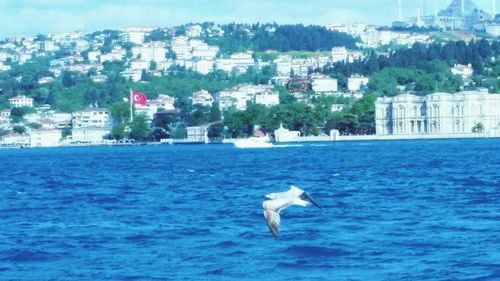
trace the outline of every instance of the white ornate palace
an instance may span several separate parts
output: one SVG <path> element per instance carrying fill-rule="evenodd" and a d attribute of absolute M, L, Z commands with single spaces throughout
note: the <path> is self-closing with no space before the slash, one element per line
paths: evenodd
<path fill-rule="evenodd" d="M 386 97 L 378 98 L 376 102 L 376 135 L 445 134 L 457 134 L 477 132 L 498 132 L 500 129 L 500 94 L 489 94 L 485 91 L 463 91 L 454 94 L 442 93 L 436 93 L 425 96 L 417 96 L 409 94 L 405 94 L 394 97 Z"/>

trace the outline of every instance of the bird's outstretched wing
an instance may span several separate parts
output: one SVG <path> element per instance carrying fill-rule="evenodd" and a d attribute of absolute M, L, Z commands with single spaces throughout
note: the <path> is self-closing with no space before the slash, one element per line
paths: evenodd
<path fill-rule="evenodd" d="M 274 210 L 267 208 L 264 207 L 264 216 L 266 219 L 269 228 L 275 238 L 279 238 L 280 228 L 280 217 L 279 213 Z"/>

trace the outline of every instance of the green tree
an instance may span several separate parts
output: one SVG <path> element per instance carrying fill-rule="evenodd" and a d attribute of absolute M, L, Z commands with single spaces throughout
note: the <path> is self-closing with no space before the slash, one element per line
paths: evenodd
<path fill-rule="evenodd" d="M 220 108 L 218 102 L 214 101 L 211 108 L 209 118 L 209 122 L 215 122 L 221 120 L 221 113 Z"/>
<path fill-rule="evenodd" d="M 171 137 L 175 139 L 182 139 L 186 138 L 187 134 L 186 126 L 184 123 L 180 122 L 178 123 L 177 123 L 173 126 L 171 134 Z"/>
<path fill-rule="evenodd" d="M 223 136 L 224 130 L 224 124 L 221 122 L 216 122 L 218 123 L 214 123 L 209 126 L 207 136 L 208 134 L 208 138 L 212 139 L 215 138 L 219 138 Z"/>
<path fill-rule="evenodd" d="M 12 130 L 14 133 L 23 134 L 26 132 L 26 128 L 23 126 L 17 125 L 13 127 Z"/>
<path fill-rule="evenodd" d="M 149 70 L 156 70 L 157 68 L 157 64 L 153 59 L 151 62 L 150 60 Z"/>
<path fill-rule="evenodd" d="M 149 134 L 149 127 L 148 123 L 147 118 L 144 114 L 137 114 L 139 115 L 135 115 L 133 120 L 130 125 L 130 129 L 129 138 L 131 139 L 143 141 L 147 139 Z"/>
<path fill-rule="evenodd" d="M 68 136 L 72 135 L 72 127 L 70 126 L 65 126 L 62 131 L 62 138 L 66 138 Z"/>
<path fill-rule="evenodd" d="M 110 113 L 115 123 L 122 124 L 127 123 L 130 119 L 130 105 L 128 102 L 120 101 L 116 102 L 111 105 Z"/>
<path fill-rule="evenodd" d="M 125 133 L 126 125 L 122 123 L 119 123 L 112 127 L 112 128 L 110 136 L 112 139 L 119 140 L 124 138 L 125 137 Z"/>
<path fill-rule="evenodd" d="M 41 124 L 33 122 L 30 123 L 26 125 L 32 129 L 39 129 L 43 126 Z"/>
<path fill-rule="evenodd" d="M 14 123 L 18 123 L 24 120 L 23 119 L 23 118 L 26 114 L 34 112 L 34 111 L 32 108 L 28 107 L 15 107 L 11 109 L 10 117 L 12 122 Z"/>

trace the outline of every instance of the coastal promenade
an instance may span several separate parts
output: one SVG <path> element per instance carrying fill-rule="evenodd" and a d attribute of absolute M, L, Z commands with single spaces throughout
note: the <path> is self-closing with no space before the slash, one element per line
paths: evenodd
<path fill-rule="evenodd" d="M 379 141 L 402 140 L 434 139 L 461 139 L 484 138 L 500 138 L 500 133 L 487 132 L 489 133 L 465 133 L 443 134 L 418 134 L 396 135 L 346 135 L 332 134 L 328 136 L 308 136 L 302 137 L 288 138 L 283 141 L 277 143 L 300 142 L 326 142 L 359 141 Z M 224 139 L 222 143 L 232 143 L 237 139 Z"/>
<path fill-rule="evenodd" d="M 328 136 L 310 136 L 289 138 L 276 142 L 277 143 L 317 142 L 335 142 L 358 141 L 381 141 L 414 140 L 445 139 L 462 139 L 485 138 L 500 138 L 500 133 L 494 132 L 484 132 L 482 133 L 465 133 L 443 134 L 418 134 L 396 135 L 341 135 L 333 133 Z M 63 147 L 75 147 L 98 146 L 127 146 L 150 145 L 185 145 L 208 144 L 233 144 L 238 139 L 227 138 L 229 139 L 217 139 L 213 140 L 209 139 L 205 141 L 185 139 L 165 139 L 159 142 L 111 142 L 89 143 L 72 144 L 62 143 L 58 146 Z M 3 145 L 0 144 L 0 148 L 8 149 L 9 148 L 30 148 L 33 146 L 25 145 L 15 145 L 17 144 Z"/>

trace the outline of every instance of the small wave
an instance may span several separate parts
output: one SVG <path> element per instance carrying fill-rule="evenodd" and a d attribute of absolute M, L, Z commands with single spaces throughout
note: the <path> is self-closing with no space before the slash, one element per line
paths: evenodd
<path fill-rule="evenodd" d="M 224 269 L 222 268 L 220 268 L 218 269 L 211 270 L 209 271 L 204 272 L 209 275 L 223 275 L 224 273 Z"/>
<path fill-rule="evenodd" d="M 302 147 L 305 145 L 301 144 L 286 144 L 288 145 L 282 144 L 284 145 L 275 145 L 272 147 L 279 148 L 295 147 Z"/>
<path fill-rule="evenodd" d="M 215 244 L 216 247 L 225 248 L 235 247 L 239 245 L 238 244 L 232 241 L 225 241 Z"/>
<path fill-rule="evenodd" d="M 146 242 L 151 239 L 151 237 L 146 235 L 139 234 L 137 235 L 133 235 L 125 237 L 125 240 L 137 243 L 142 243 Z"/>
<path fill-rule="evenodd" d="M 334 249 L 325 247 L 305 246 L 291 246 L 284 251 L 288 254 L 294 255 L 300 257 L 338 257 L 345 256 L 350 255 L 348 254 L 350 253 L 340 249 Z"/>
<path fill-rule="evenodd" d="M 57 257 L 56 255 L 43 251 L 31 251 L 16 249 L 12 249 L 3 252 L 2 251 L 0 255 L 6 257 L 1 259 L 2 261 L 9 262 L 40 262 L 52 260 L 56 259 Z"/>

